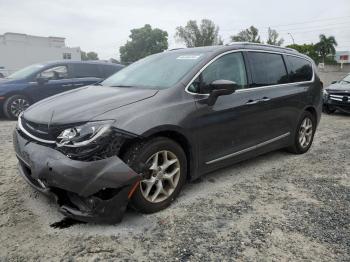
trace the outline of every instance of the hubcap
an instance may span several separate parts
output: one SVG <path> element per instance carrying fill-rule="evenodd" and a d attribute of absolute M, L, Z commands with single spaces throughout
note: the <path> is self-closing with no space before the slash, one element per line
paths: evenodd
<path fill-rule="evenodd" d="M 144 198 L 153 203 L 157 203 L 166 200 L 174 191 L 178 184 L 180 176 L 180 163 L 178 159 L 175 154 L 169 151 L 163 150 L 165 151 L 160 151 L 154 154 L 148 159 L 146 163 L 150 166 L 149 171 L 147 178 L 141 181 L 140 186 L 141 191 Z"/>
<path fill-rule="evenodd" d="M 20 113 L 27 109 L 30 105 L 28 101 L 27 100 L 22 98 L 18 98 L 11 103 L 10 107 L 10 111 L 13 116 L 18 117 Z"/>
<path fill-rule="evenodd" d="M 306 117 L 303 121 L 300 127 L 299 132 L 299 143 L 302 148 L 304 148 L 308 147 L 311 141 L 313 133 L 313 128 L 312 121 L 310 118 Z"/>

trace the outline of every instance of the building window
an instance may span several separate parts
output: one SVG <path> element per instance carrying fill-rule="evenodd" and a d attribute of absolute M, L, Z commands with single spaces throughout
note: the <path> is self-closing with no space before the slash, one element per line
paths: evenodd
<path fill-rule="evenodd" d="M 70 60 L 71 58 L 71 53 L 63 53 L 63 59 L 65 59 Z"/>

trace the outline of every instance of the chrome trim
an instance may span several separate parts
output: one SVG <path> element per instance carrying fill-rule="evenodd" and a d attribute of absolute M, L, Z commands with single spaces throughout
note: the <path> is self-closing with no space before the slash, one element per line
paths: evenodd
<path fill-rule="evenodd" d="M 247 88 L 243 89 L 239 89 L 235 92 L 246 92 L 254 90 L 272 87 L 276 87 L 290 85 L 294 85 L 301 84 L 310 83 L 314 82 L 315 78 L 315 72 L 312 60 L 297 54 L 290 54 L 282 52 L 270 51 L 263 50 L 249 49 L 235 49 L 237 50 L 233 50 L 227 51 L 218 55 L 211 60 L 201 68 L 189 82 L 186 86 L 185 89 L 186 92 L 192 95 L 203 96 L 209 96 L 209 94 L 203 94 L 190 92 L 188 89 L 189 87 L 193 82 L 210 64 L 214 62 L 221 57 L 227 54 L 246 51 L 249 52 L 259 52 L 277 54 L 291 56 L 297 57 L 305 60 L 311 63 L 311 65 L 313 73 L 312 79 L 310 81 L 306 81 L 290 83 L 281 84 L 264 86 L 259 87 Z"/>
<path fill-rule="evenodd" d="M 47 140 L 41 139 L 31 134 L 27 131 L 26 131 L 22 125 L 21 118 L 21 117 L 23 113 L 20 115 L 19 116 L 18 121 L 18 125 L 19 129 L 29 137 L 33 139 L 43 143 L 52 144 L 56 143 L 56 141 Z"/>
<path fill-rule="evenodd" d="M 230 158 L 241 154 L 246 153 L 264 146 L 279 140 L 289 136 L 290 134 L 290 132 L 284 134 L 274 138 L 258 144 L 254 146 L 238 151 L 227 155 L 210 161 L 206 162 L 206 164 L 210 164 L 214 163 Z"/>

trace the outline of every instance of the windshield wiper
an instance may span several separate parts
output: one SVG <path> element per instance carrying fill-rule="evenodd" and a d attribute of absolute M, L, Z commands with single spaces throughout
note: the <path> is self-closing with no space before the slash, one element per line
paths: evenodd
<path fill-rule="evenodd" d="M 113 85 L 110 87 L 123 87 L 121 88 L 126 87 L 124 88 L 133 87 L 135 86 L 127 85 Z"/>

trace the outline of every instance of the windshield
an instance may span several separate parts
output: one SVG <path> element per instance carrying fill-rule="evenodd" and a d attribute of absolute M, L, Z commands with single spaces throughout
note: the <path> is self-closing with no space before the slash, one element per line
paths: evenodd
<path fill-rule="evenodd" d="M 12 74 L 5 78 L 14 79 L 22 79 L 27 77 L 39 70 L 39 69 L 43 67 L 43 65 L 39 64 L 36 64 L 29 66 L 17 71 L 16 72 Z"/>
<path fill-rule="evenodd" d="M 101 84 L 104 86 L 137 87 L 160 89 L 164 89 L 172 86 L 179 82 L 185 75 L 187 73 L 205 57 L 205 53 L 185 53 L 187 54 L 176 52 L 165 52 L 158 54 L 149 56 L 134 63 L 121 70 L 107 79 Z"/>
<path fill-rule="evenodd" d="M 348 75 L 339 82 L 344 83 L 349 84 L 350 82 L 350 74 Z"/>

